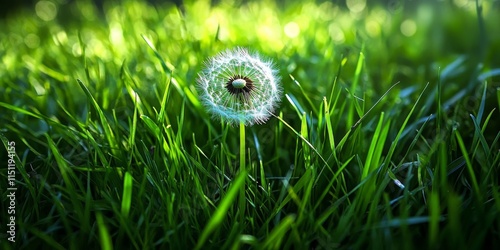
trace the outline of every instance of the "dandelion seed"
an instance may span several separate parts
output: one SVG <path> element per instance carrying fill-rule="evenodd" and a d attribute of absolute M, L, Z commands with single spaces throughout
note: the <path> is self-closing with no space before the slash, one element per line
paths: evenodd
<path fill-rule="evenodd" d="M 213 116 L 218 119 L 223 119 L 234 125 L 242 122 L 246 125 L 261 124 L 266 122 L 280 102 L 282 89 L 279 83 L 280 79 L 271 61 L 262 60 L 260 56 L 256 54 L 250 54 L 245 48 L 237 48 L 222 52 L 216 56 L 209 59 L 206 63 L 206 68 L 199 74 L 198 81 L 198 85 L 201 92 L 200 96 L 204 105 Z"/>

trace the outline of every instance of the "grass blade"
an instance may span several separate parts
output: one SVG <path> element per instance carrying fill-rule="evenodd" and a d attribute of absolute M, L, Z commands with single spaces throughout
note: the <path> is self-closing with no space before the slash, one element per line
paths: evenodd
<path fill-rule="evenodd" d="M 231 186 L 225 197 L 224 197 L 214 213 L 210 218 L 201 235 L 196 245 L 195 249 L 202 249 L 204 245 L 210 234 L 216 230 L 218 226 L 222 223 L 227 214 L 227 212 L 232 204 L 234 203 L 240 190 L 245 188 L 245 181 L 247 173 L 243 170 L 234 181 Z"/>
<path fill-rule="evenodd" d="M 131 205 L 132 195 L 133 179 L 130 173 L 131 172 L 126 172 L 125 174 L 123 186 L 123 190 L 121 208 L 121 213 L 123 217 L 128 218 L 130 210 Z"/>

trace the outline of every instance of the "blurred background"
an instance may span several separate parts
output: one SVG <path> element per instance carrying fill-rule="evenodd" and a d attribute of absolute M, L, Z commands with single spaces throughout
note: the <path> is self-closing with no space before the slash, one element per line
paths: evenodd
<path fill-rule="evenodd" d="M 290 83 L 289 74 L 301 83 L 314 101 L 321 102 L 341 64 L 343 73 L 338 77 L 341 84 L 350 86 L 361 50 L 367 67 L 363 69 L 361 89 L 355 94 L 376 100 L 396 81 L 401 88 L 421 87 L 429 82 L 435 83 L 441 71 L 448 66 L 446 91 L 453 94 L 464 86 L 477 87 L 469 78 L 500 66 L 500 33 L 497 28 L 500 21 L 500 1 L 448 0 L 395 0 L 375 1 L 357 0 L 335 1 L 246 1 L 230 0 L 208 1 L 74 1 L 67 0 L 13 1 L 2 0 L 0 27 L 0 47 L 3 63 L 0 67 L 0 76 L 4 82 L 17 82 L 33 86 L 37 96 L 44 94 L 44 80 L 34 81 L 39 78 L 39 71 L 49 75 L 50 85 L 65 89 L 68 82 L 74 83 L 75 78 L 85 78 L 87 73 L 82 70 L 83 46 L 86 62 L 101 62 L 110 79 L 116 77 L 117 67 L 125 62 L 142 85 L 137 91 L 145 91 L 145 95 L 155 88 L 161 66 L 149 63 L 151 51 L 142 37 L 146 37 L 167 60 L 167 66 L 177 72 L 179 81 L 195 92 L 194 83 L 204 59 L 228 47 L 243 46 L 256 50 L 275 60 L 285 81 Z M 111 93 L 118 90 L 103 81 L 96 80 L 96 91 L 102 89 Z M 496 74 L 481 78 L 490 80 L 490 86 L 499 87 L 500 80 Z M 102 71 L 89 71 L 90 78 L 97 79 Z M 11 90 L 10 95 L 27 94 L 21 86 L 18 92 Z M 77 101 L 81 96 L 80 92 L 69 89 Z M 20 70 L 28 70 L 33 77 L 19 75 Z M 419 91 L 407 89 L 415 97 Z"/>

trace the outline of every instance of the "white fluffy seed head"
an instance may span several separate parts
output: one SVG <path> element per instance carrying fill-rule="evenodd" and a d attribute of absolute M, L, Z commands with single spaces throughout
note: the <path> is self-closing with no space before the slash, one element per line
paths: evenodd
<path fill-rule="evenodd" d="M 198 80 L 198 86 L 201 92 L 200 97 L 204 105 L 213 116 L 213 117 L 227 121 L 232 125 L 238 124 L 241 122 L 248 126 L 255 124 L 261 124 L 266 122 L 279 104 L 281 97 L 282 89 L 280 85 L 280 79 L 271 61 L 262 60 L 260 56 L 256 54 L 250 54 L 245 48 L 234 48 L 236 49 L 226 50 L 211 58 L 207 61 L 205 69 L 199 74 Z"/>

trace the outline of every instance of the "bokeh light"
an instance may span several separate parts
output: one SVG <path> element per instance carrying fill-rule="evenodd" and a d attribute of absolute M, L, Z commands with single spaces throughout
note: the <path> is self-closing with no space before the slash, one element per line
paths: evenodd
<path fill-rule="evenodd" d="M 416 22 L 410 19 L 407 19 L 403 21 L 400 26 L 400 30 L 402 34 L 408 37 L 414 36 L 417 30 L 417 26 Z"/>
<path fill-rule="evenodd" d="M 298 36 L 300 32 L 300 28 L 298 24 L 294 22 L 290 22 L 285 25 L 284 30 L 285 34 L 290 38 L 294 38 Z"/>
<path fill-rule="evenodd" d="M 50 1 L 46 1 L 42 0 L 37 3 L 35 7 L 36 13 L 39 18 L 45 21 L 50 21 L 54 19 L 57 15 L 58 10 L 56 5 L 52 2 Z"/>
<path fill-rule="evenodd" d="M 346 4 L 350 11 L 356 14 L 361 12 L 365 9 L 366 5 L 366 0 L 347 0 L 346 3 Z"/>

